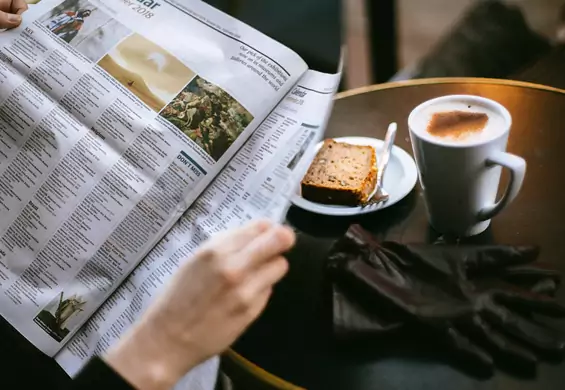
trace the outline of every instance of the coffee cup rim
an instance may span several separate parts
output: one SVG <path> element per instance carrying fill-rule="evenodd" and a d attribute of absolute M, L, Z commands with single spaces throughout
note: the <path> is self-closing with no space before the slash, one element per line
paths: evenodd
<path fill-rule="evenodd" d="M 492 99 L 470 94 L 454 94 L 441 96 L 427 100 L 421 103 L 414 108 L 409 115 L 408 120 L 408 126 L 410 133 L 427 142 L 440 146 L 446 146 L 454 148 L 465 148 L 474 147 L 490 143 L 507 135 L 512 125 L 512 118 L 508 110 L 500 103 Z M 504 130 L 496 137 L 463 144 L 448 144 L 438 141 L 432 137 L 424 134 L 414 131 L 413 121 L 415 116 L 423 110 L 431 105 L 455 99 L 474 101 L 479 102 L 490 107 L 496 111 L 503 117 L 505 124 Z"/>

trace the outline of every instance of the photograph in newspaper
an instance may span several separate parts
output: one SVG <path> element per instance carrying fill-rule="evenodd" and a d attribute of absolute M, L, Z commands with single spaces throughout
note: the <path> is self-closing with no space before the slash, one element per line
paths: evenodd
<path fill-rule="evenodd" d="M 92 61 L 96 62 L 124 38 L 132 33 L 129 29 L 111 17 L 87 0 L 66 0 L 59 5 L 51 10 L 37 21 L 48 29 L 59 38 L 72 46 Z"/>
<path fill-rule="evenodd" d="M 101 67 L 148 106 L 157 112 L 161 111 L 185 86 L 196 74 L 170 53 L 149 40 L 138 34 L 133 34 L 121 42 L 109 53 L 102 58 L 97 64 Z"/>
<path fill-rule="evenodd" d="M 87 303 L 80 295 L 75 294 L 65 297 L 65 293 L 62 292 L 54 299 L 34 318 L 34 322 L 38 325 L 54 339 L 59 342 L 63 340 L 68 334 L 72 328 L 69 324 L 75 315 L 83 311 L 82 307 Z"/>
<path fill-rule="evenodd" d="M 161 116 L 177 127 L 191 139 L 195 142 L 209 155 L 217 162 L 252 121 L 254 117 L 240 103 L 224 90 L 197 75 L 161 113 Z"/>

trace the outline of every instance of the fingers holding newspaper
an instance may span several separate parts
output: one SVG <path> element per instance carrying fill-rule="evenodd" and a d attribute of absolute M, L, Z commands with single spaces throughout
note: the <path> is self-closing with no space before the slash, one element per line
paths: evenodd
<path fill-rule="evenodd" d="M 28 5 L 26 0 L 0 0 L 0 29 L 8 29 L 17 27 L 21 24 L 22 18 L 21 14 L 28 9 Z"/>
<path fill-rule="evenodd" d="M 169 388 L 188 371 L 200 363 L 228 348 L 259 314 L 264 308 L 270 296 L 272 287 L 286 274 L 288 266 L 283 254 L 294 245 L 295 237 L 292 230 L 263 220 L 250 223 L 241 228 L 218 234 L 203 245 L 191 259 L 181 266 L 164 292 L 152 305 L 141 319 L 118 344 L 109 351 L 104 360 L 135 387 L 151 389 Z"/>

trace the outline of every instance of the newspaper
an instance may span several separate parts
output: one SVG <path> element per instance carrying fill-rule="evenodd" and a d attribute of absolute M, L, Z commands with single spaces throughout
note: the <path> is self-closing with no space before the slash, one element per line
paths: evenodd
<path fill-rule="evenodd" d="M 237 226 L 249 219 L 259 217 L 268 217 L 278 221 L 283 219 L 289 204 L 289 198 L 294 192 L 298 177 L 302 177 L 313 156 L 314 149 L 308 147 L 318 142 L 327 119 L 337 81 L 337 77 L 312 71 L 308 71 L 295 89 L 281 103 L 253 135 L 238 154 L 222 171 L 211 185 L 140 264 L 129 277 L 89 320 L 55 358 L 69 375 L 74 375 L 91 356 L 102 353 L 119 338 L 150 304 L 153 298 L 167 282 L 181 262 L 190 260 L 190 254 L 205 240 L 215 232 Z M 211 365 L 218 364 L 215 358 L 206 364 Z M 302 96 L 298 101 L 295 96 Z"/>
<path fill-rule="evenodd" d="M 197 0 L 42 0 L 25 13 L 22 27 L 0 33 L 0 281 L 0 314 L 40 350 L 56 359 L 69 375 L 74 375 L 92 355 L 103 353 L 142 313 L 181 262 L 186 261 L 197 246 L 213 234 L 261 216 L 281 221 L 326 125 L 340 76 L 312 71 L 296 53 L 233 18 Z M 200 370 L 218 363 L 214 358 Z"/>

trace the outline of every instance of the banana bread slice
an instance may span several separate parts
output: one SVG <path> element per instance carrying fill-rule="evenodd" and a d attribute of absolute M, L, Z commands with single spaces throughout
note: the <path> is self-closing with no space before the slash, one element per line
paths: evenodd
<path fill-rule="evenodd" d="M 375 186 L 376 178 L 376 153 L 373 147 L 337 142 L 332 139 L 326 139 L 316 155 L 301 182 L 301 189 L 302 197 L 308 200 L 319 203 L 349 206 L 356 206 L 364 203 Z"/>

